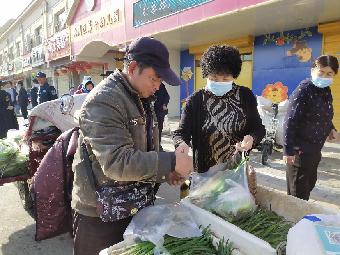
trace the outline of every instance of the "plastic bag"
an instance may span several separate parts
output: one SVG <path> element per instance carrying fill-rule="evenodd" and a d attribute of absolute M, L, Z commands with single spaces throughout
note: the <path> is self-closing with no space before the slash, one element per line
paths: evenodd
<path fill-rule="evenodd" d="M 164 205 L 150 206 L 143 209 L 135 215 L 124 233 L 124 240 L 129 241 L 133 240 L 137 242 L 140 241 L 150 241 L 156 245 L 155 254 L 167 254 L 162 246 L 164 242 L 164 237 L 166 234 L 174 237 L 181 238 L 197 237 L 202 235 L 202 233 L 190 214 L 187 208 L 179 204 L 172 204 L 170 205 Z"/>
<path fill-rule="evenodd" d="M 256 206 L 254 198 L 250 192 L 248 184 L 247 171 L 248 158 L 244 158 L 235 170 L 229 170 L 225 168 L 225 164 L 218 165 L 210 168 L 208 172 L 203 174 L 199 174 L 197 173 L 193 175 L 193 187 L 188 197 L 189 200 L 196 205 L 202 208 L 215 213 L 228 221 L 236 220 L 247 216 L 256 210 Z"/>
<path fill-rule="evenodd" d="M 272 118 L 274 114 L 274 112 L 272 108 L 272 102 L 268 99 L 261 96 L 257 96 L 257 108 L 260 116 L 262 120 L 262 124 L 265 126 L 266 130 L 270 130 L 271 128 Z M 275 142 L 280 145 L 283 145 L 283 124 L 284 120 L 288 107 L 288 100 L 284 100 L 278 104 L 278 113 L 276 117 L 278 119 L 278 123 L 276 131 Z"/>
<path fill-rule="evenodd" d="M 0 178 L 11 177 L 26 174 L 27 172 L 27 156 L 25 155 L 20 152 L 18 146 L 14 143 L 10 142 L 6 140 L 0 140 Z"/>

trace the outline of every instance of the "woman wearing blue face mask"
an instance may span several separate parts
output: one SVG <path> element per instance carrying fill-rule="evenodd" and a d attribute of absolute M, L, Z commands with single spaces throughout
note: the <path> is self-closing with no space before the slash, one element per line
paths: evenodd
<path fill-rule="evenodd" d="M 286 175 L 287 179 L 287 193 L 302 199 L 308 200 L 317 180 L 317 168 L 321 158 L 321 150 L 327 138 L 334 141 L 338 135 L 332 122 L 333 116 L 333 100 L 330 87 L 333 81 L 333 77 L 337 74 L 339 66 L 337 58 L 329 55 L 322 55 L 316 59 L 313 63 L 311 71 L 311 78 L 303 81 L 299 84 L 290 97 L 288 109 L 284 124 L 284 155 L 283 159 L 287 167 Z"/>
<path fill-rule="evenodd" d="M 265 134 L 265 130 L 258 112 L 257 107 L 256 99 L 251 90 L 247 88 L 235 84 L 234 81 L 240 74 L 242 62 L 238 49 L 231 46 L 211 46 L 202 56 L 201 63 L 203 78 L 207 78 L 207 86 L 203 89 L 197 91 L 187 99 L 186 106 L 182 115 L 179 127 L 174 133 L 174 138 L 176 150 L 182 152 L 187 152 L 189 149 L 189 144 L 192 144 L 194 164 L 195 170 L 199 172 L 205 172 L 211 167 L 217 164 L 226 163 L 231 167 L 236 163 L 238 157 L 234 157 L 236 150 L 241 151 L 248 151 L 253 148 L 256 142 L 260 142 Z"/>

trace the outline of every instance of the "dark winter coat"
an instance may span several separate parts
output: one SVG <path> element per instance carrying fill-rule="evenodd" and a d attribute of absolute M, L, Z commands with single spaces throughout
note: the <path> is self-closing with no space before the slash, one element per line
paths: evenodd
<path fill-rule="evenodd" d="M 60 135 L 54 144 L 43 158 L 39 167 L 32 180 L 31 193 L 34 200 L 36 220 L 36 233 L 35 238 L 37 241 L 49 238 L 72 230 L 71 204 L 71 194 L 73 179 L 72 164 L 73 160 L 73 156 L 76 150 L 78 138 L 78 128 L 75 129 L 69 130 Z"/>
<path fill-rule="evenodd" d="M 162 82 L 159 89 L 155 94 L 156 100 L 154 106 L 155 112 L 158 119 L 163 118 L 168 112 L 168 110 L 164 110 L 163 107 L 164 106 L 168 107 L 167 106 L 169 102 L 170 98 L 170 97 L 168 93 L 164 84 Z"/>
<path fill-rule="evenodd" d="M 29 101 L 28 99 L 28 95 L 26 89 L 23 87 L 21 87 L 19 91 L 18 98 L 18 102 L 20 106 L 27 106 Z"/>
<path fill-rule="evenodd" d="M 4 90 L 0 90 L 0 138 L 5 138 L 7 135 L 7 131 L 10 129 L 19 129 L 17 119 L 13 108 L 11 111 L 8 107 L 13 105 L 10 98 L 10 94 L 8 93 Z"/>
<path fill-rule="evenodd" d="M 34 107 L 38 105 L 38 88 L 36 87 L 32 87 L 31 90 L 31 99 L 32 107 Z"/>

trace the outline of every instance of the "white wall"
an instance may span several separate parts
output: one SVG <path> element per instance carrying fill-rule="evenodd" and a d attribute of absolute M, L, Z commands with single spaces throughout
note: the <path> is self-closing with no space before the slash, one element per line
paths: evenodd
<path fill-rule="evenodd" d="M 167 90 L 170 96 L 170 101 L 168 107 L 169 112 L 168 115 L 169 117 L 180 116 L 180 86 L 172 86 L 166 85 Z M 170 65 L 171 67 L 176 73 L 179 77 L 180 71 L 180 51 L 178 50 L 169 50 L 170 56 Z"/>

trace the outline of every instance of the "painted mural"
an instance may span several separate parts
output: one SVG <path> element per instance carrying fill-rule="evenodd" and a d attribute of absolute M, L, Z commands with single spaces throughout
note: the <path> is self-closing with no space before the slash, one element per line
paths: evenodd
<path fill-rule="evenodd" d="M 273 84 L 267 84 L 265 88 L 262 93 L 262 95 L 263 97 L 268 99 L 274 104 L 278 104 L 281 102 L 282 102 L 288 98 L 288 87 L 283 84 L 280 82 L 276 82 Z"/>
<path fill-rule="evenodd" d="M 181 71 L 181 82 L 182 80 L 180 91 L 180 104 L 181 111 L 184 106 L 185 106 L 186 100 L 193 92 L 194 90 L 194 56 L 190 54 L 188 50 L 183 50 L 185 51 L 181 51 L 180 69 Z"/>
<path fill-rule="evenodd" d="M 263 95 L 267 85 L 281 84 L 288 89 L 286 92 L 289 95 L 293 92 L 297 85 L 304 79 L 309 78 L 310 74 L 310 68 L 313 60 L 321 54 L 322 40 L 322 35 L 317 32 L 317 27 L 298 30 L 287 31 L 255 37 L 254 48 L 253 77 L 253 90 L 256 95 Z"/>

